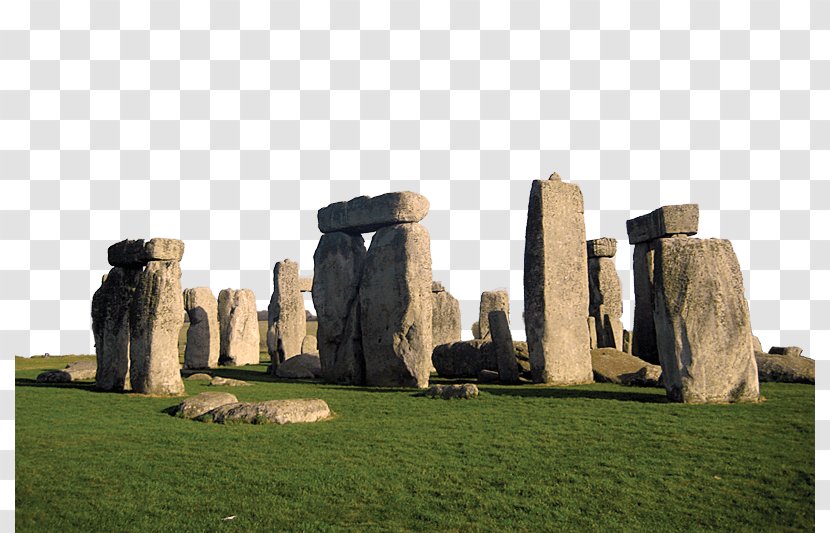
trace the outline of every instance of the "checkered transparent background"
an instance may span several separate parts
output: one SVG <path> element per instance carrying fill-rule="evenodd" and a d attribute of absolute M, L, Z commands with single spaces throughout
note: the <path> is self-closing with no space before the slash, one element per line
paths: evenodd
<path fill-rule="evenodd" d="M 175 236 L 186 241 L 183 286 L 252 287 L 262 310 L 268 303 L 272 263 L 286 257 L 299 260 L 303 274 L 311 274 L 317 238 L 316 210 L 330 202 L 395 190 L 416 190 L 429 197 L 434 273 L 462 303 L 462 323 L 469 331 L 482 289 L 508 288 L 513 298 L 511 321 L 521 337 L 522 255 L 529 181 L 555 171 L 583 187 L 588 237 L 613 236 L 620 241 L 617 265 L 622 279 L 626 327 L 632 316 L 631 250 L 626 244 L 625 220 L 665 204 L 695 202 L 701 206 L 700 236 L 731 239 L 743 267 L 754 329 L 764 346 L 796 344 L 820 361 L 830 338 L 830 180 L 830 2 L 824 1 L 518 1 L 418 0 L 369 1 L 157 0 L 121 3 L 108 0 L 3 0 L 0 4 L 0 350 L 5 375 L 12 373 L 14 355 L 92 352 L 89 301 L 107 267 L 106 246 L 125 237 Z M 830 478 L 830 425 L 818 424 L 817 452 L 817 478 Z M 817 418 L 830 418 L 830 390 L 817 391 Z M 830 509 L 830 487 L 820 480 L 817 507 Z"/>

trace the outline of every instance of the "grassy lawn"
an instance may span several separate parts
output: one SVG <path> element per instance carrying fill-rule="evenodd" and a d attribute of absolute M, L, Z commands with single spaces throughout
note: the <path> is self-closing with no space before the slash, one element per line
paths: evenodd
<path fill-rule="evenodd" d="M 221 369 L 216 373 L 253 382 L 251 387 L 230 389 L 186 381 L 188 395 L 208 390 L 228 390 L 243 400 L 318 397 L 327 401 L 336 416 L 330 421 L 309 425 L 221 426 L 174 418 L 162 412 L 179 400 L 94 392 L 90 382 L 51 386 L 33 382 L 40 369 L 63 367 L 65 358 L 17 360 L 16 417 L 16 528 L 21 531 L 104 531 L 445 530 L 645 530 L 805 530 L 814 525 L 814 388 L 806 385 L 766 384 L 761 387 L 767 401 L 759 405 L 691 406 L 666 403 L 663 391 L 602 384 L 567 388 L 484 385 L 479 399 L 447 401 L 416 397 L 412 390 L 358 388 L 275 380 L 265 375 L 265 366 Z"/>

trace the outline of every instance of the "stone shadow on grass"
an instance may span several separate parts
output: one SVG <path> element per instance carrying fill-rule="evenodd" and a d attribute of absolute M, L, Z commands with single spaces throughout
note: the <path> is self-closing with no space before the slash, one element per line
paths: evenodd
<path fill-rule="evenodd" d="M 82 381 L 60 382 L 37 382 L 36 379 L 24 378 L 15 378 L 15 387 L 38 387 L 61 388 L 87 390 L 93 392 L 107 392 L 105 391 L 101 391 L 95 388 L 95 381 Z"/>
<path fill-rule="evenodd" d="M 533 386 L 523 387 L 519 386 L 492 388 L 484 384 L 481 392 L 494 395 L 515 396 L 530 398 L 547 398 L 562 399 L 573 398 L 607 400 L 626 401 L 645 403 L 670 403 L 664 394 L 640 392 L 636 390 L 629 391 L 603 390 L 594 390 L 581 388 Z"/>

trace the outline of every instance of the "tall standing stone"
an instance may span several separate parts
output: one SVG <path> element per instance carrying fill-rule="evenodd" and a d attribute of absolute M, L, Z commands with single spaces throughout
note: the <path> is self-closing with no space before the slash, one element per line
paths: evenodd
<path fill-rule="evenodd" d="M 495 291 L 485 291 L 481 294 L 478 325 L 480 338 L 485 340 L 490 339 L 489 314 L 492 311 L 504 311 L 506 316 L 509 317 L 509 296 L 506 290 L 497 290 Z"/>
<path fill-rule="evenodd" d="M 220 328 L 220 352 L 219 361 L 220 365 L 237 366 L 259 363 L 259 345 L 260 341 L 255 294 L 249 289 L 224 289 L 219 293 L 218 302 L 218 317 Z"/>
<path fill-rule="evenodd" d="M 650 363 L 659 364 L 659 359 L 653 311 L 654 307 L 654 297 L 653 293 L 654 249 L 653 241 L 674 235 L 695 235 L 698 229 L 699 211 L 697 204 L 666 205 L 644 215 L 628 220 L 626 224 L 629 242 L 635 246 L 633 254 L 633 270 L 635 299 L 632 353 Z"/>
<path fill-rule="evenodd" d="M 220 346 L 220 338 L 218 316 L 217 301 L 210 288 L 206 287 L 184 289 L 184 305 L 189 317 L 189 327 L 187 333 L 187 342 L 184 357 L 184 369 L 195 369 L 214 368 L 218 366 Z"/>
<path fill-rule="evenodd" d="M 183 324 L 184 302 L 180 283 L 181 273 L 178 260 L 149 261 L 142 273 L 131 306 L 130 367 L 130 381 L 133 392 L 155 395 L 178 395 L 184 393 L 184 386 L 180 376 L 178 345 L 178 337 Z"/>
<path fill-rule="evenodd" d="M 587 241 L 589 296 L 589 315 L 594 318 L 594 334 L 596 338 L 596 348 L 603 348 L 607 347 L 622 350 L 623 342 L 623 328 L 621 320 L 622 312 L 622 301 L 620 281 L 613 258 L 616 252 L 616 240 L 612 238 L 601 238 Z"/>
<path fill-rule="evenodd" d="M 318 318 L 317 342 L 323 377 L 327 382 L 358 385 L 365 383 L 365 370 L 360 323 L 358 293 L 366 252 L 363 237 L 339 232 L 322 234 L 314 254 L 314 270 L 312 297 Z"/>
<path fill-rule="evenodd" d="M 433 281 L 432 290 L 432 325 L 433 347 L 438 345 L 461 341 L 461 326 L 460 305 L 457 299 L 444 289 L 443 285 Z"/>
<path fill-rule="evenodd" d="M 302 342 L 306 332 L 306 315 L 299 283 L 299 267 L 296 262 L 287 259 L 274 265 L 273 278 L 274 288 L 268 308 L 268 319 L 267 344 L 273 370 L 285 359 L 301 354 Z"/>
<path fill-rule="evenodd" d="M 411 223 L 383 227 L 376 232 L 366 256 L 359 291 L 360 321 L 363 338 L 363 351 L 366 364 L 366 384 L 373 386 L 401 386 L 425 388 L 428 384 L 432 347 L 432 295 L 431 288 L 432 274 L 429 233 L 421 224 Z"/>
<path fill-rule="evenodd" d="M 492 311 L 488 314 L 488 321 L 493 344 L 497 354 L 497 361 L 499 377 L 499 381 L 503 383 L 517 383 L 519 380 L 519 371 L 511 333 L 506 313 L 502 310 Z"/>
<path fill-rule="evenodd" d="M 113 267 L 103 281 L 101 286 L 94 294 L 92 300 L 92 326 L 95 343 L 97 368 L 96 373 L 96 389 L 108 391 L 123 391 L 130 388 L 129 368 L 130 364 L 130 309 L 133 296 L 141 275 L 141 267 Z"/>
<path fill-rule="evenodd" d="M 561 385 L 593 382 L 587 322 L 588 312 L 588 282 L 583 197 L 578 185 L 563 183 L 555 173 L 548 181 L 537 180 L 533 182 L 529 198 L 524 265 L 525 323 L 533 377 L 535 381 Z"/>
<path fill-rule="evenodd" d="M 744 296 L 743 280 L 738 261 L 730 242 L 725 239 L 661 238 L 654 243 L 654 314 L 663 378 L 669 400 L 691 403 L 754 401 L 759 400 L 758 369 L 754 355 L 748 305 Z"/>

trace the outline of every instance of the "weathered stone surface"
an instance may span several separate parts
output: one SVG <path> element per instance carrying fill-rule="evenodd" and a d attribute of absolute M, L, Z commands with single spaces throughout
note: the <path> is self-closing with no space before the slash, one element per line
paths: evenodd
<path fill-rule="evenodd" d="M 519 370 L 511 333 L 506 313 L 502 310 L 492 311 L 488 314 L 488 319 L 493 346 L 496 351 L 496 356 L 500 382 L 507 384 L 513 384 L 519 382 Z"/>
<path fill-rule="evenodd" d="M 763 352 L 763 349 L 760 341 L 758 337 L 754 335 L 753 336 L 753 350 L 756 352 Z"/>
<path fill-rule="evenodd" d="M 96 388 L 107 391 L 121 391 L 130 389 L 129 367 L 130 363 L 130 308 L 134 293 L 138 286 L 141 273 L 141 268 L 113 267 L 100 287 L 93 296 L 91 305 L 92 327 L 95 343 L 97 367 Z"/>
<path fill-rule="evenodd" d="M 433 347 L 442 344 L 452 343 L 461 340 L 461 324 L 460 303 L 448 291 L 432 291 L 432 329 Z"/>
<path fill-rule="evenodd" d="M 48 370 L 40 373 L 36 378 L 36 382 L 41 383 L 67 383 L 72 381 L 72 376 L 67 372 L 63 370 Z"/>
<path fill-rule="evenodd" d="M 802 355 L 803 349 L 797 346 L 792 346 L 782 347 L 774 346 L 770 348 L 768 353 L 774 355 L 784 355 L 794 357 L 798 357 Z"/>
<path fill-rule="evenodd" d="M 436 346 L 432 355 L 432 363 L 439 376 L 448 378 L 469 377 L 476 377 L 482 369 L 494 370 L 498 368 L 494 350 L 486 354 L 483 347 L 490 342 L 477 339 L 468 341 L 462 341 Z"/>
<path fill-rule="evenodd" d="M 253 292 L 249 289 L 224 289 L 219 293 L 218 304 L 218 317 L 220 328 L 220 346 L 219 365 L 238 366 L 259 363 L 259 346 L 260 340 L 255 297 Z"/>
<path fill-rule="evenodd" d="M 224 405 L 238 402 L 237 396 L 224 392 L 204 392 L 197 395 L 187 398 L 174 408 L 172 415 L 190 419 L 196 418 L 205 414 L 212 410 Z"/>
<path fill-rule="evenodd" d="M 699 209 L 697 204 L 680 204 L 663 206 L 647 214 L 628 220 L 626 224 L 628 236 L 630 244 L 636 244 L 680 234 L 687 235 L 694 235 L 698 232 Z"/>
<path fill-rule="evenodd" d="M 299 287 L 299 264 L 286 258 L 284 261 L 276 263 L 273 270 L 273 280 L 274 288 L 268 308 L 269 327 L 267 331 L 267 345 L 273 368 L 287 359 L 301 353 L 302 343 L 306 330 L 305 309 Z"/>
<path fill-rule="evenodd" d="M 354 234 L 372 232 L 384 227 L 404 223 L 417 223 L 427 215 L 429 208 L 429 202 L 426 197 L 414 192 L 404 191 L 387 193 L 375 197 L 361 196 L 345 202 L 332 203 L 318 211 L 318 228 L 322 233 L 343 232 Z"/>
<path fill-rule="evenodd" d="M 188 314 L 189 322 L 184 358 L 184 369 L 190 369 L 215 368 L 219 362 L 220 340 L 217 301 L 209 287 L 198 287 L 185 289 L 183 296 L 185 309 Z"/>
<path fill-rule="evenodd" d="M 313 277 L 298 277 L 298 287 L 301 292 L 311 292 L 313 285 Z"/>
<path fill-rule="evenodd" d="M 616 239 L 608 237 L 599 238 L 587 241 L 587 255 L 589 259 L 594 258 L 613 258 L 616 253 L 617 243 Z"/>
<path fill-rule="evenodd" d="M 593 316 L 587 316 L 587 324 L 589 332 L 589 346 L 591 350 L 597 348 L 597 338 L 596 321 Z"/>
<path fill-rule="evenodd" d="M 759 374 L 759 380 L 763 382 L 775 382 L 798 383 L 815 384 L 815 360 L 800 355 L 802 349 L 798 348 L 797 352 L 791 351 L 785 354 L 775 354 L 756 351 L 755 356 Z"/>
<path fill-rule="evenodd" d="M 303 339 L 302 343 L 301 352 L 303 354 L 318 354 L 317 338 L 313 335 L 306 335 Z"/>
<path fill-rule="evenodd" d="M 588 280 L 583 197 L 578 185 L 551 179 L 546 181 L 537 180 L 533 182 L 529 200 L 524 261 L 524 317 L 534 381 L 561 385 L 593 382 L 589 345 L 590 341 L 586 321 L 588 314 Z"/>
<path fill-rule="evenodd" d="M 127 239 L 111 245 L 108 249 L 108 260 L 109 264 L 115 267 L 134 268 L 139 268 L 144 266 L 147 262 L 145 252 L 145 243 L 144 239 L 134 240 Z"/>
<path fill-rule="evenodd" d="M 69 364 L 64 368 L 64 372 L 68 373 L 71 377 L 72 381 L 89 380 L 93 380 L 96 378 L 97 370 L 97 366 L 96 361 L 90 360 L 80 360 Z"/>
<path fill-rule="evenodd" d="M 477 378 L 478 382 L 483 383 L 497 383 L 500 381 L 499 372 L 485 369 L 478 372 Z"/>
<path fill-rule="evenodd" d="M 476 397 L 480 394 L 478 388 L 475 384 L 469 383 L 464 384 L 442 385 L 434 385 L 424 392 L 424 396 L 431 398 L 450 399 L 468 399 Z"/>
<path fill-rule="evenodd" d="M 182 261 L 184 250 L 184 242 L 176 239 L 162 238 L 153 238 L 145 243 L 144 248 L 145 261 Z"/>
<path fill-rule="evenodd" d="M 321 377 L 321 364 L 319 356 L 306 353 L 304 353 L 288 359 L 282 363 L 279 364 L 273 374 L 277 377 L 291 379 L 313 379 Z"/>
<path fill-rule="evenodd" d="M 274 400 L 251 403 L 235 403 L 223 405 L 209 412 L 205 418 L 209 418 L 216 423 L 227 423 L 231 422 L 260 424 L 269 423 L 282 424 L 293 423 L 306 423 L 319 421 L 327 418 L 332 414 L 326 402 L 320 399 L 291 399 L 289 400 Z"/>
<path fill-rule="evenodd" d="M 653 291 L 654 253 L 651 243 L 645 242 L 635 245 L 633 256 L 633 272 L 635 299 L 632 336 L 632 353 L 638 357 L 652 364 L 659 364 L 659 356 L 657 346 L 657 339 L 654 321 L 654 296 Z"/>
<path fill-rule="evenodd" d="M 362 236 L 336 232 L 325 234 L 321 237 L 314 255 L 314 277 L 312 297 L 318 317 L 317 341 L 323 377 L 326 382 L 357 385 L 365 383 L 365 371 L 360 324 L 358 289 L 366 254 L 366 250 Z"/>
<path fill-rule="evenodd" d="M 425 388 L 428 384 L 432 346 L 432 294 L 431 289 L 432 271 L 429 234 L 425 227 L 416 223 L 388 226 L 376 231 L 366 256 L 359 291 L 360 324 L 363 338 L 366 384 L 373 386 L 404 386 Z"/>
<path fill-rule="evenodd" d="M 594 332 L 596 339 L 596 347 L 600 348 L 607 347 L 622 349 L 622 335 L 623 329 L 621 319 L 623 309 L 622 304 L 621 287 L 614 260 L 608 257 L 594 257 L 588 259 L 589 309 L 589 315 L 594 318 Z"/>
<path fill-rule="evenodd" d="M 490 339 L 489 314 L 492 311 L 504 311 L 509 321 L 509 296 L 506 290 L 497 290 L 495 291 L 486 291 L 481 294 L 478 325 L 480 338 L 486 340 Z"/>
<path fill-rule="evenodd" d="M 133 392 L 154 395 L 178 395 L 184 393 L 184 386 L 180 374 L 178 344 L 178 337 L 183 324 L 184 306 L 182 290 L 180 284 L 181 272 L 178 261 L 150 261 L 142 273 L 131 304 L 130 349 L 130 381 Z"/>
<path fill-rule="evenodd" d="M 632 354 L 632 332 L 624 329 L 623 332 L 623 346 L 622 351 L 630 355 Z"/>
<path fill-rule="evenodd" d="M 478 320 L 472 324 L 471 329 L 474 339 L 479 340 L 482 338 Z"/>
<path fill-rule="evenodd" d="M 657 365 L 653 365 L 631 355 L 613 348 L 602 348 L 591 351 L 592 363 L 594 378 L 597 382 L 607 382 L 625 385 L 662 387 L 661 375 L 663 370 Z"/>
<path fill-rule="evenodd" d="M 443 292 L 446 290 L 442 282 L 438 281 L 433 281 L 432 284 L 432 292 L 435 293 Z"/>
<path fill-rule="evenodd" d="M 184 379 L 191 381 L 210 381 L 214 378 L 212 375 L 205 373 L 196 373 L 188 376 Z"/>
<path fill-rule="evenodd" d="M 759 400 L 758 371 L 753 351 L 748 306 L 744 296 L 743 280 L 737 258 L 729 241 L 717 239 L 668 238 L 656 240 L 654 254 L 654 316 L 663 378 L 669 399 L 689 403 L 755 401 Z"/>
<path fill-rule="evenodd" d="M 226 386 L 233 387 L 246 386 L 250 386 L 251 384 L 245 381 L 231 378 L 227 378 L 218 376 L 212 378 L 209 384 L 212 386 Z"/>

